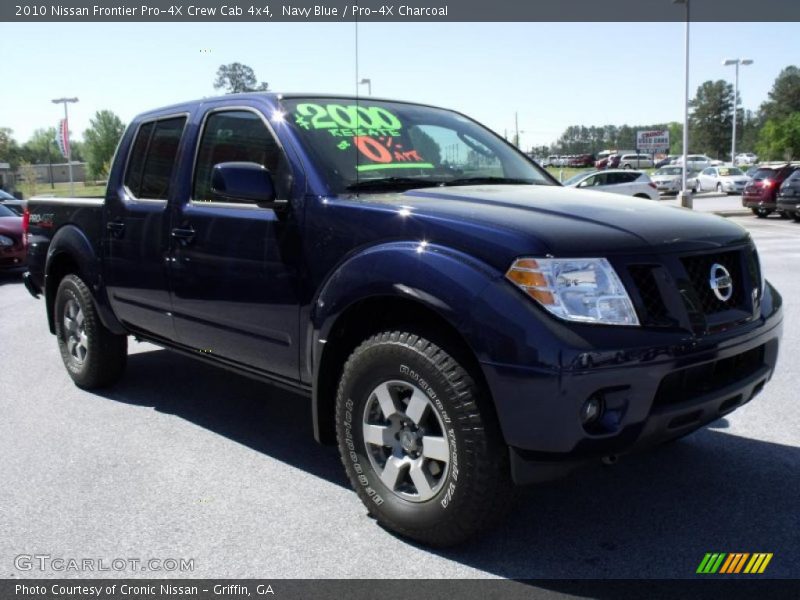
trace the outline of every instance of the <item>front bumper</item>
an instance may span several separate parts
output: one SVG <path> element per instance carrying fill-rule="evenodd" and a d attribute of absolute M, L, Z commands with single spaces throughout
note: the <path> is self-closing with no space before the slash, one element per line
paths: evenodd
<path fill-rule="evenodd" d="M 560 476 L 588 462 L 641 450 L 684 435 L 729 413 L 752 400 L 762 389 L 774 371 L 782 329 L 781 297 L 772 289 L 769 311 L 752 322 L 717 334 L 700 337 L 645 329 L 625 332 L 629 342 L 639 337 L 647 341 L 600 350 L 601 342 L 593 342 L 599 351 L 586 352 L 594 359 L 557 369 L 516 365 L 482 363 L 483 370 L 494 399 L 503 432 L 511 450 L 512 475 L 518 484 L 537 482 Z M 600 395 L 605 411 L 599 426 L 585 427 L 580 418 L 581 408 L 590 397 Z"/>

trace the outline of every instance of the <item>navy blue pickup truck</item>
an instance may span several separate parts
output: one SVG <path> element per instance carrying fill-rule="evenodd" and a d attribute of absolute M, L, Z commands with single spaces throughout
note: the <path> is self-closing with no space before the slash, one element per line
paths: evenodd
<path fill-rule="evenodd" d="M 123 376 L 129 335 L 310 396 L 315 436 L 319 442 L 337 444 L 352 486 L 378 522 L 406 536 L 433 545 L 457 544 L 493 523 L 508 504 L 514 485 L 545 480 L 591 461 L 607 459 L 683 436 L 747 403 L 761 391 L 775 368 L 782 327 L 781 296 L 764 278 L 750 234 L 731 221 L 643 200 L 563 187 L 506 141 L 462 114 L 429 106 L 364 98 L 254 93 L 190 102 L 144 113 L 132 121 L 119 144 L 104 199 L 31 199 L 25 218 L 29 253 L 25 285 L 34 296 L 44 295 L 47 316 L 68 372 L 78 386 L 89 389 L 113 384 Z"/>

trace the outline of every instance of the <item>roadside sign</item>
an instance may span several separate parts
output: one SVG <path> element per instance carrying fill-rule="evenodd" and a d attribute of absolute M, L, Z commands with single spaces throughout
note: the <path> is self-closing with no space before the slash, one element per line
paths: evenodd
<path fill-rule="evenodd" d="M 670 146 L 669 139 L 669 130 L 646 130 L 644 131 L 637 131 L 637 142 L 636 146 L 639 151 L 658 152 L 667 152 Z"/>

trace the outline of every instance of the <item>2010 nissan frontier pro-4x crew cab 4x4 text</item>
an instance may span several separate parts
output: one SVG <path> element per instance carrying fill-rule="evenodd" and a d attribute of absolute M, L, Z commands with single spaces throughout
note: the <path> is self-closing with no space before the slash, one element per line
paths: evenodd
<path fill-rule="evenodd" d="M 86 390 L 115 383 L 123 375 L 129 335 L 310 395 L 315 436 L 322 443 L 336 443 L 352 486 L 379 523 L 406 536 L 433 545 L 456 544 L 488 526 L 501 514 L 515 484 L 541 481 L 587 462 L 615 456 L 680 437 L 738 408 L 759 394 L 775 368 L 782 326 L 781 297 L 763 276 L 750 234 L 729 220 L 637 199 L 564 187 L 503 139 L 462 114 L 427 106 L 368 98 L 252 93 L 191 102 L 145 113 L 132 120 L 118 146 L 104 199 L 31 199 L 26 220 L 29 261 L 24 283 L 36 297 L 43 293 L 47 316 L 69 375 Z"/>

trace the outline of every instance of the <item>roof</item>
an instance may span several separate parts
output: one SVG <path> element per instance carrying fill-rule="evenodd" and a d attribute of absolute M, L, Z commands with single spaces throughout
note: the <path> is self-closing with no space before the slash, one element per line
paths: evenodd
<path fill-rule="evenodd" d="M 432 108 L 441 108 L 434 105 L 419 103 L 403 100 L 356 95 L 323 93 L 275 92 L 242 92 L 201 98 L 142 111 L 138 116 L 148 116 L 156 113 L 177 112 L 186 111 L 199 104 L 223 101 L 229 101 L 233 99 L 248 100 L 266 100 L 274 103 L 284 99 L 294 99 L 311 98 L 348 100 L 359 102 L 373 101 L 424 106 Z"/>

